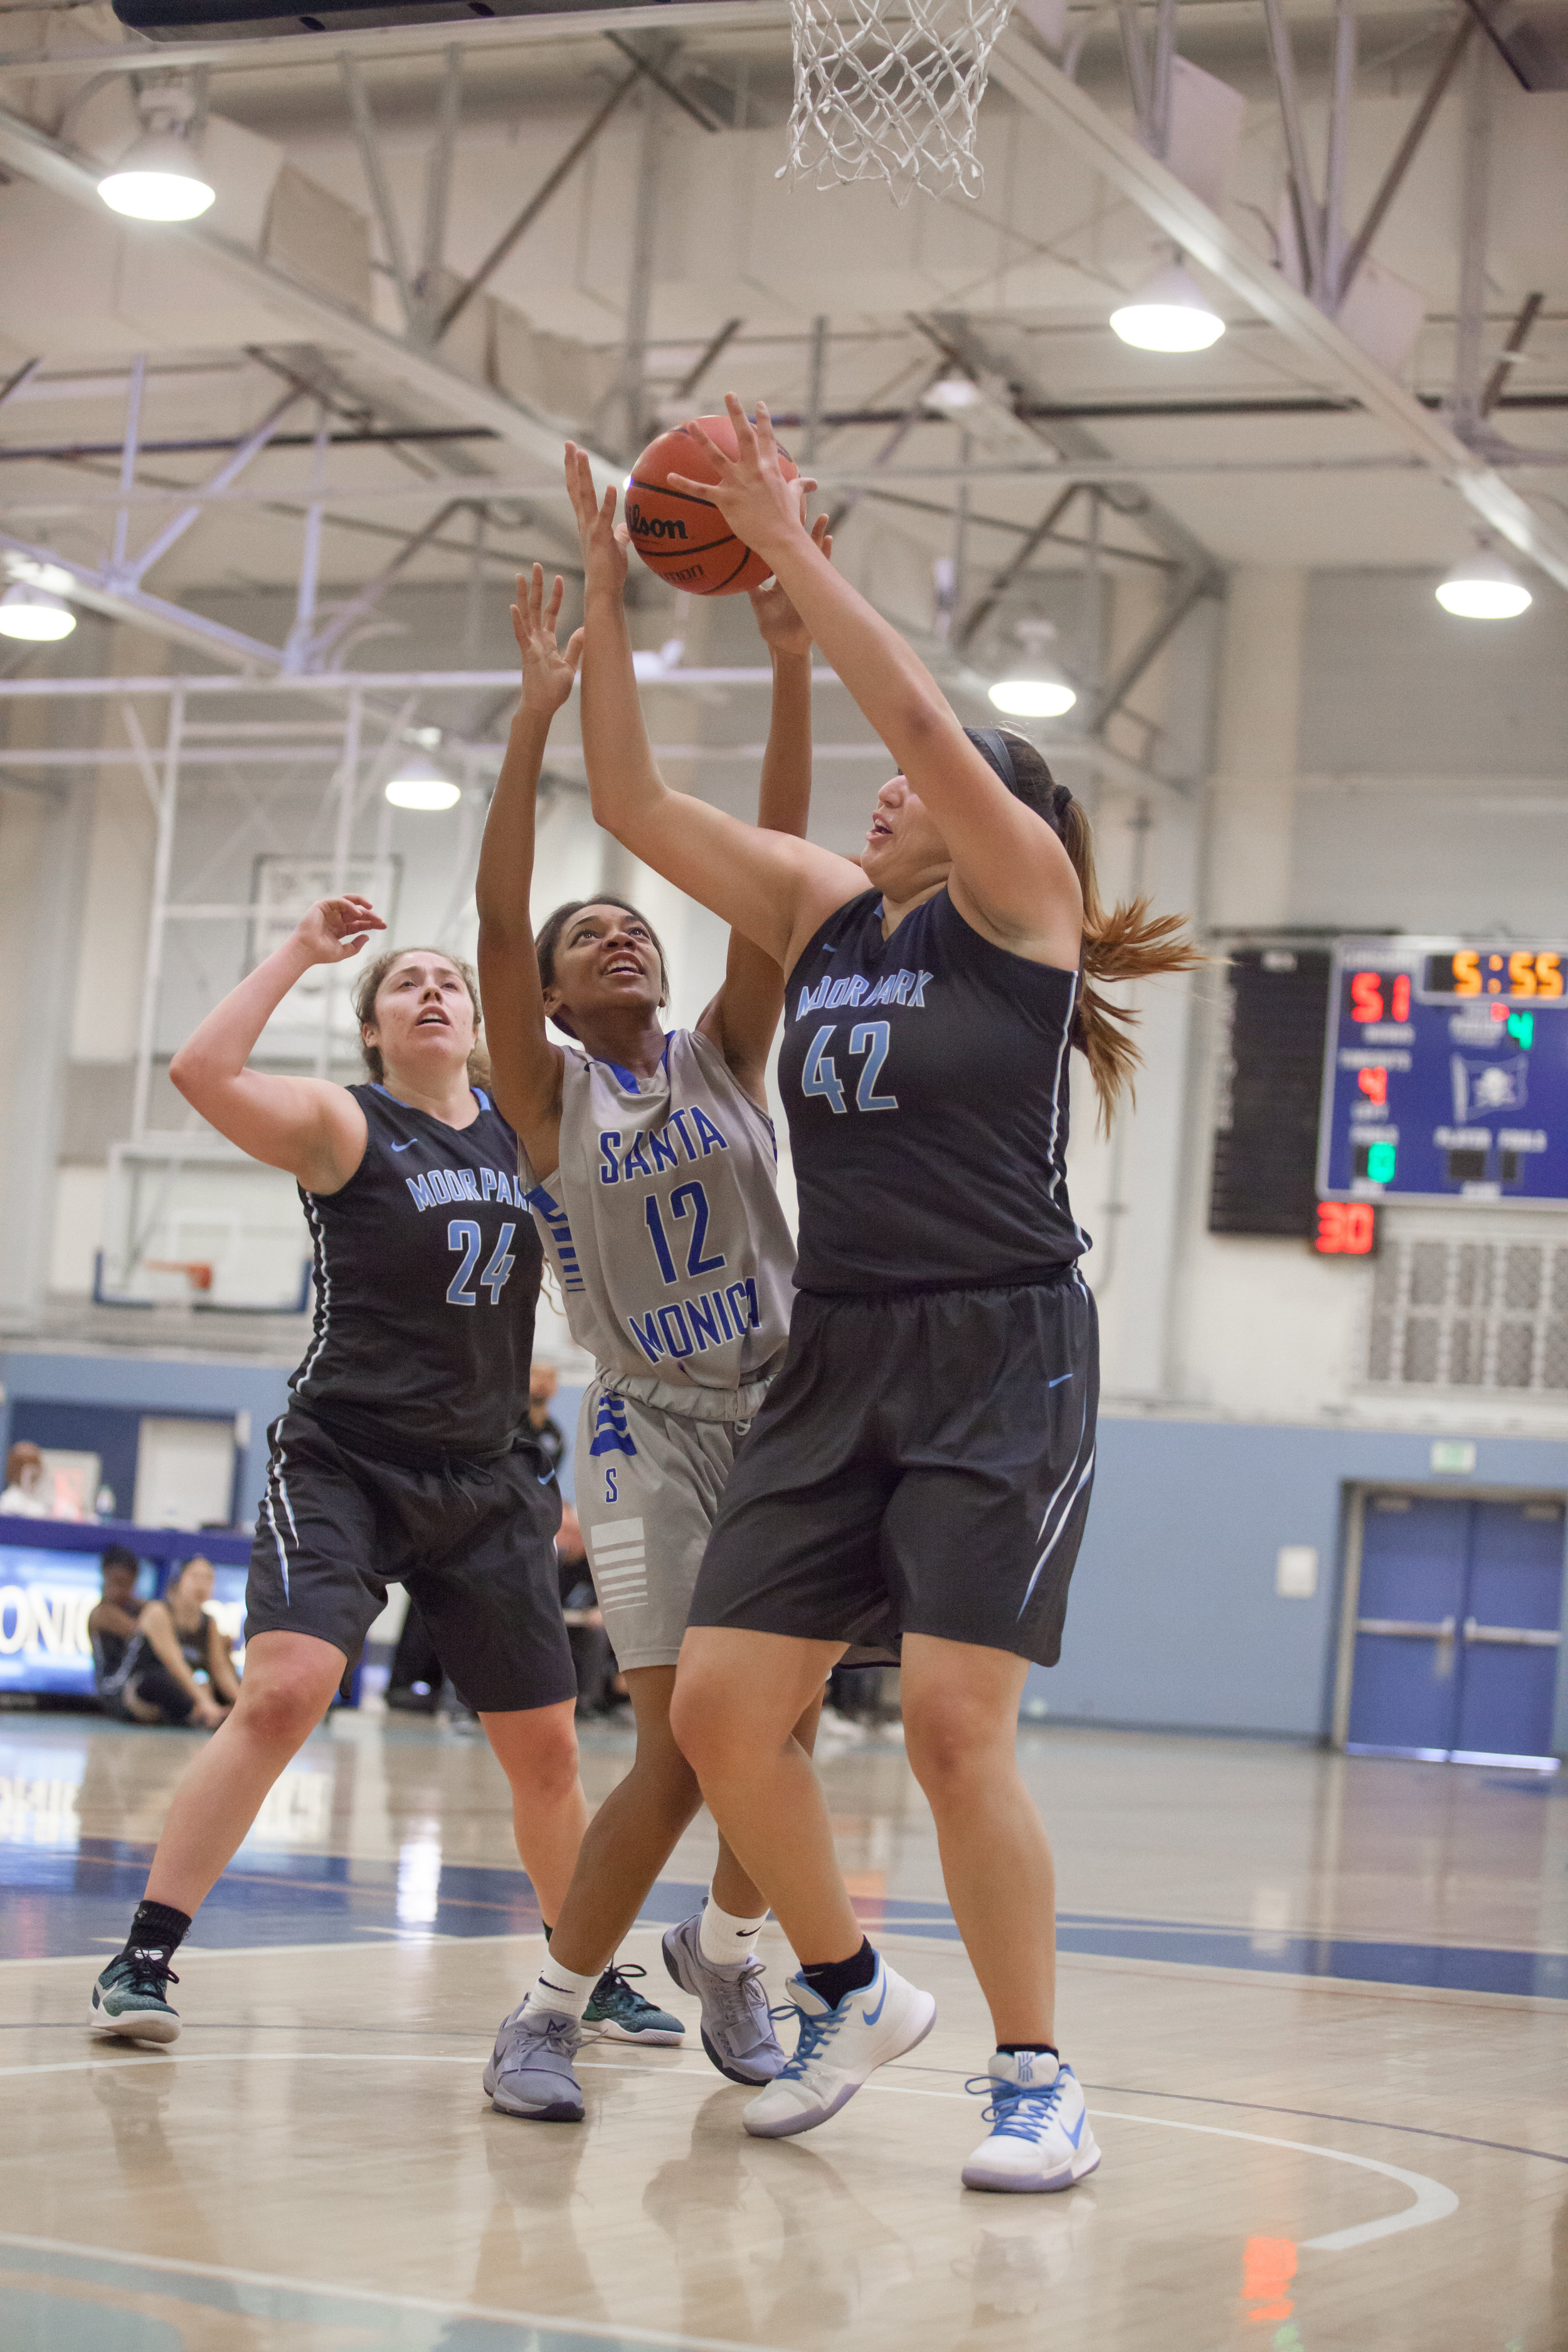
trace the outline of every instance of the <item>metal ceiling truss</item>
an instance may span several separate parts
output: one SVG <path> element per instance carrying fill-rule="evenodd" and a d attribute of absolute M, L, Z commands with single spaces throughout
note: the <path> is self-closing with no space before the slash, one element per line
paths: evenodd
<path fill-rule="evenodd" d="M 1039 44 L 1014 20 L 994 52 L 992 77 L 1029 113 L 1085 158 L 1192 257 L 1276 328 L 1331 381 L 1348 394 L 1467 501 L 1474 515 L 1563 586 L 1568 586 L 1568 525 L 1532 508 L 1498 472 L 1347 336 L 1336 321 L 1188 188 L 1053 64 Z"/>

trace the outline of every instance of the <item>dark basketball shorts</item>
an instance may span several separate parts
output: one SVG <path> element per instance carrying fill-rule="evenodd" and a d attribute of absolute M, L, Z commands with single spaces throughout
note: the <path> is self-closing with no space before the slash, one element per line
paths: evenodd
<path fill-rule="evenodd" d="M 388 1583 L 400 1580 L 417 1601 L 443 1666 L 465 1701 L 482 1713 L 527 1710 L 576 1697 L 577 1683 L 561 1607 L 553 1537 L 560 1521 L 560 1493 L 541 1455 L 525 1444 L 490 1463 L 448 1461 L 437 1468 L 373 1457 L 342 1442 L 317 1416 L 293 1406 L 272 1426 L 267 1494 L 258 1517 L 247 1590 L 247 1639 L 272 1631 L 299 1632 L 329 1642 L 356 1665 L 370 1627 L 385 1605 Z"/>
<path fill-rule="evenodd" d="M 737 1456 L 693 1595 L 689 1622 L 876 1647 L 909 1633 L 1009 1651 L 1045 1666 L 1058 1662 L 1070 1577 L 1088 1510 L 1094 1464 L 1099 1355 L 1094 1300 L 1078 1272 L 1067 1268 L 1059 1280 L 1016 1287 L 832 1297 L 802 1292 L 795 1300 L 786 1358 Z"/>

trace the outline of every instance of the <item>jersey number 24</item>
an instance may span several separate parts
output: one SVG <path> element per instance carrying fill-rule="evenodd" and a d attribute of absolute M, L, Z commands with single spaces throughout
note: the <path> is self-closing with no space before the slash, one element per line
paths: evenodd
<path fill-rule="evenodd" d="M 461 1253 L 461 1261 L 446 1291 L 447 1303 L 470 1308 L 479 1304 L 471 1285 L 483 1246 L 483 1235 L 478 1222 L 455 1219 L 448 1223 L 448 1246 L 455 1253 Z M 489 1290 L 491 1304 L 496 1306 L 515 1261 L 511 1247 L 516 1229 L 514 1222 L 502 1227 L 490 1258 L 479 1277 L 479 1286 Z"/>
<path fill-rule="evenodd" d="M 852 1055 L 865 1055 L 855 1094 L 855 1108 L 864 1113 L 898 1109 L 897 1095 L 877 1093 L 877 1086 L 889 1046 L 890 1024 L 879 1021 L 855 1024 L 849 1031 L 848 1050 Z M 826 1097 L 834 1114 L 846 1114 L 847 1107 L 834 1060 L 826 1049 L 834 1036 L 837 1024 L 826 1024 L 818 1030 L 807 1052 L 802 1076 L 803 1095 Z"/>

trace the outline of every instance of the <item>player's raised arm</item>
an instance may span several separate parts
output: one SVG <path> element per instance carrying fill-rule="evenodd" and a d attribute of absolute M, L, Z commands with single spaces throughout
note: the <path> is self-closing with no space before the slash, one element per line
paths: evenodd
<path fill-rule="evenodd" d="M 760 828 L 804 838 L 809 815 L 812 781 L 811 692 L 811 638 L 777 581 L 749 593 L 759 629 L 770 653 L 773 674 L 769 734 L 762 762 L 757 822 Z M 761 1103 L 765 1097 L 765 1066 L 783 1006 L 784 974 L 779 963 L 739 931 L 731 929 L 724 983 L 697 1025 L 719 1044 L 736 1079 Z M 814 526 L 814 537 L 826 554 L 832 548 L 825 516 Z"/>
<path fill-rule="evenodd" d="M 712 500 L 738 537 L 769 562 L 815 640 L 893 757 L 939 828 L 952 857 L 950 888 L 955 906 L 981 930 L 1016 953 L 1077 969 L 1082 924 L 1082 896 L 1068 856 L 1046 823 L 1012 794 L 975 750 L 930 671 L 893 627 L 826 562 L 800 517 L 794 489 L 780 469 L 771 424 L 761 402 L 754 429 L 733 394 L 726 403 L 737 436 L 738 456 L 730 457 L 694 425 L 720 473 L 717 483 L 696 484 L 672 473 L 670 487 Z"/>
<path fill-rule="evenodd" d="M 310 1192 L 331 1192 L 347 1181 L 363 1157 L 367 1131 L 363 1113 L 346 1088 L 324 1080 L 257 1073 L 245 1066 L 269 1017 L 305 972 L 318 964 L 341 962 L 357 954 L 370 932 L 386 929 L 366 898 L 350 894 L 321 900 L 306 913 L 291 936 L 225 997 L 173 1057 L 169 1076 L 180 1093 L 213 1127 L 253 1158 L 287 1171 Z"/>
<path fill-rule="evenodd" d="M 567 483 L 576 514 L 585 568 L 585 643 L 583 665 L 582 717 L 584 752 L 595 818 L 637 857 L 731 924 L 787 971 L 795 953 L 831 910 L 866 887 L 858 867 L 799 837 L 750 826 L 695 797 L 671 792 L 658 771 L 643 722 L 625 612 L 626 541 L 615 525 L 616 492 L 596 498 L 587 457 L 567 444 Z"/>
<path fill-rule="evenodd" d="M 522 693 L 487 819 L 476 883 L 480 982 L 495 1097 L 536 1169 L 553 1169 L 559 1128 L 563 1051 L 548 1038 L 530 909 L 534 861 L 537 792 L 551 720 L 570 696 L 582 650 L 581 630 L 562 648 L 556 635 L 564 583 L 559 575 L 546 604 L 542 567 L 536 563 L 531 575 L 519 574 L 511 620 L 522 661 Z"/>

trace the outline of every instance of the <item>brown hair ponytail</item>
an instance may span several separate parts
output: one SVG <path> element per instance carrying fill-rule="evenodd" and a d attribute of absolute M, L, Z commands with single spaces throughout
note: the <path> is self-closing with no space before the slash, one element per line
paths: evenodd
<path fill-rule="evenodd" d="M 1148 897 L 1120 902 L 1108 913 L 1098 890 L 1091 829 L 1085 811 L 1065 788 L 1055 784 L 1044 757 L 1026 737 L 1004 730 L 1017 797 L 1040 811 L 1064 845 L 1079 879 L 1083 903 L 1082 978 L 1071 1043 L 1085 1055 L 1099 1097 L 1100 1127 L 1107 1131 L 1123 1090 L 1132 1098 L 1134 1076 L 1142 1059 L 1132 1035 L 1141 1016 L 1137 1011 L 1108 999 L 1095 983 L 1135 981 L 1200 968 L 1208 959 L 1184 933 L 1185 916 L 1151 917 Z"/>

